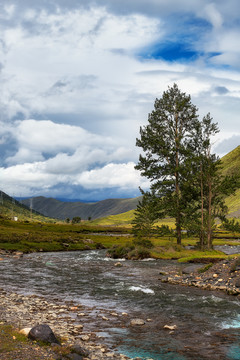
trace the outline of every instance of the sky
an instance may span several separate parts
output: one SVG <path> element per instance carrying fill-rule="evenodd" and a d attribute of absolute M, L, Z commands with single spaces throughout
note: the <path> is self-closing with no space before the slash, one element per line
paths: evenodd
<path fill-rule="evenodd" d="M 220 157 L 240 145 L 240 18 L 240 0 L 94 0 L 0 0 L 0 80 L 1 85 L 0 112 L 0 189 L 11 196 L 22 197 L 40 196 L 91 201 L 109 198 L 134 197 L 140 195 L 139 186 L 146 190 L 149 184 L 134 168 L 142 149 L 135 147 L 140 127 L 147 124 L 148 115 L 153 109 L 155 99 L 161 97 L 164 92 L 176 82 L 181 91 L 191 95 L 192 103 L 197 106 L 200 118 L 210 112 L 214 122 L 218 123 L 220 132 L 213 141 L 213 149 Z"/>

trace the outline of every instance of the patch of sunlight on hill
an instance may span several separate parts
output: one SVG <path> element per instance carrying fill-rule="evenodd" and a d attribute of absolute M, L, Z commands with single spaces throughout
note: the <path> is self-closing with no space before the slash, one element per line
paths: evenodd
<path fill-rule="evenodd" d="M 228 212 L 231 213 L 239 210 L 240 208 L 240 189 L 238 189 L 235 194 L 235 195 L 230 196 L 226 198 L 225 202 L 228 207 Z"/>
<path fill-rule="evenodd" d="M 221 170 L 222 174 L 225 175 L 239 175 L 240 177 L 240 146 L 234 149 L 234 150 L 227 154 L 221 159 L 222 165 L 223 166 Z"/>
<path fill-rule="evenodd" d="M 91 224 L 98 225 L 122 225 L 127 226 L 125 225 L 130 225 L 134 218 L 134 214 L 135 210 L 130 210 L 130 211 L 123 213 L 115 215 L 111 215 L 103 218 L 101 218 L 91 221 Z"/>
<path fill-rule="evenodd" d="M 91 221 L 91 224 L 95 225 L 110 226 L 119 226 L 130 227 L 132 226 L 132 222 L 134 219 L 135 210 L 130 210 L 130 211 L 116 215 L 113 215 Z M 174 219 L 166 218 L 167 219 L 162 219 L 155 223 L 156 226 L 167 225 L 171 228 L 175 227 Z"/>

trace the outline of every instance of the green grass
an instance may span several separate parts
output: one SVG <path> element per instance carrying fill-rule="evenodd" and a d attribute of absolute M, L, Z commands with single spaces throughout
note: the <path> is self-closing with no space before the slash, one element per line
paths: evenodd
<path fill-rule="evenodd" d="M 0 341 L 1 339 L 0 346 L 0 357 L 1 359 L 1 354 L 6 354 L 10 353 L 15 350 L 18 350 L 18 346 L 19 342 L 21 343 L 25 343 L 28 341 L 26 337 L 15 330 L 14 330 L 12 326 L 4 324 L 0 324 Z M 8 358 L 11 359 L 11 357 Z"/>
<path fill-rule="evenodd" d="M 112 226 L 120 226 L 125 225 L 123 226 L 129 225 L 131 224 L 134 218 L 134 214 L 135 210 L 130 210 L 130 211 L 123 213 L 115 215 L 111 215 L 103 218 L 96 219 L 92 221 L 91 222 L 92 225 Z"/>
<path fill-rule="evenodd" d="M 129 225 L 123 226 L 123 222 L 109 225 L 109 226 L 98 225 L 94 222 L 84 222 L 75 225 L 63 223 L 59 223 L 55 224 L 51 223 L 29 222 L 17 222 L 5 219 L 0 219 L 0 249 L 11 251 L 21 251 L 25 253 L 36 251 L 65 251 L 86 250 L 103 248 L 107 249 L 117 245 L 122 246 L 126 246 L 134 240 Z M 181 261 L 193 260 L 195 258 L 223 258 L 227 256 L 217 251 L 202 251 L 185 249 L 185 245 L 196 245 L 199 239 L 192 237 L 188 237 L 184 233 L 182 242 L 182 246 L 177 245 L 175 237 L 167 235 L 163 237 L 153 237 L 151 240 L 154 246 L 150 251 L 152 257 L 166 259 L 181 259 Z M 219 228 L 215 235 L 213 245 L 225 245 L 223 244 L 234 245 L 239 244 L 236 240 L 240 238 L 240 234 L 232 233 L 223 230 Z M 173 227 L 175 223 L 170 219 L 161 220 L 158 225 L 164 224 Z M 127 219 L 126 212 L 123 218 Z"/>

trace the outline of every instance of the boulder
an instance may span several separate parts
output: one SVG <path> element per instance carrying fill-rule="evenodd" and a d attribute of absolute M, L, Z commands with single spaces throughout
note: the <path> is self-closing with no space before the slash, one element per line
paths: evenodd
<path fill-rule="evenodd" d="M 46 324 L 39 324 L 41 325 L 37 325 L 32 328 L 29 333 L 28 336 L 31 340 L 35 340 L 43 342 L 47 344 L 60 344 L 60 343 L 55 336 L 51 328 Z"/>

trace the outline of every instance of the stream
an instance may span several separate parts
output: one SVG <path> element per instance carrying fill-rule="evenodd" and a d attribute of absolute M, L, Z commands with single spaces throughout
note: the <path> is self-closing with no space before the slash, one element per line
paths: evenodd
<path fill-rule="evenodd" d="M 106 328 L 102 332 L 98 330 L 99 335 L 104 336 L 104 342 L 115 350 L 131 357 L 140 357 L 144 359 L 164 360 L 207 359 L 226 359 L 233 360 L 240 359 L 240 302 L 239 298 L 222 293 L 163 283 L 159 279 L 159 273 L 173 266 L 180 267 L 184 266 L 172 260 L 122 261 L 122 267 L 115 267 L 116 260 L 107 258 L 103 249 L 95 251 L 46 253 L 35 253 L 24 255 L 21 259 L 8 258 L 0 262 L 0 287 L 6 290 L 26 294 L 34 294 L 61 301 L 73 301 L 87 306 L 121 312 L 127 312 L 133 318 L 152 319 L 142 327 Z M 175 331 L 170 331 L 163 328 L 165 324 L 178 326 Z M 97 331 L 91 323 L 92 331 Z"/>

